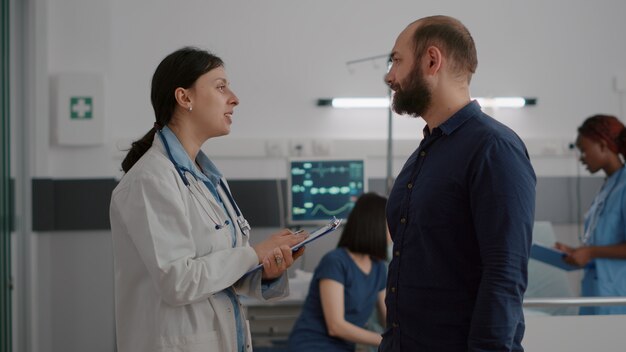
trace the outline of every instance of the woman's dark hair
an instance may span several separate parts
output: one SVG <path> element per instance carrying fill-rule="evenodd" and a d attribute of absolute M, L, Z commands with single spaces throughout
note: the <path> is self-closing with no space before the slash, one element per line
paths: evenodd
<path fill-rule="evenodd" d="M 623 123 L 618 120 L 615 116 L 598 114 L 587 118 L 578 129 L 578 134 L 597 142 L 603 139 L 607 144 L 608 148 L 615 153 L 626 157 L 626 129 Z"/>
<path fill-rule="evenodd" d="M 162 60 L 156 69 L 152 79 L 151 88 L 151 101 L 155 114 L 155 126 L 151 129 L 140 139 L 132 143 L 131 148 L 122 162 L 122 170 L 127 173 L 131 168 L 152 145 L 157 128 L 162 128 L 169 123 L 177 104 L 174 93 L 177 88 L 190 88 L 199 77 L 215 68 L 223 66 L 223 61 L 218 57 L 206 51 L 193 47 L 184 47 L 170 54 Z"/>
<path fill-rule="evenodd" d="M 385 260 L 387 255 L 387 229 L 385 211 L 387 198 L 374 193 L 365 193 L 359 197 L 355 205 L 348 218 L 337 247 L 344 247 L 355 253 L 368 254 L 374 259 Z"/>

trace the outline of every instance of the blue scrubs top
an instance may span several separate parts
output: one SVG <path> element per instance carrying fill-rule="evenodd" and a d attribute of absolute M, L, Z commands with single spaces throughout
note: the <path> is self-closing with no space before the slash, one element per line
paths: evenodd
<path fill-rule="evenodd" d="M 386 275 L 386 266 L 384 261 L 373 261 L 371 270 L 369 274 L 365 274 L 355 263 L 344 248 L 338 248 L 324 255 L 316 269 L 301 313 L 292 330 L 289 340 L 289 351 L 303 352 L 308 351 L 316 352 L 325 351 L 355 351 L 355 344 L 328 335 L 321 302 L 319 285 L 320 279 L 330 279 L 341 283 L 344 287 L 344 308 L 345 320 L 360 327 L 364 327 L 373 310 L 379 294 L 385 287 Z"/>
<path fill-rule="evenodd" d="M 602 246 L 613 245 L 626 241 L 626 173 L 623 167 L 609 177 L 594 200 L 585 218 L 585 233 L 588 238 L 588 245 Z M 586 268 L 582 283 L 582 296 L 626 296 L 626 260 L 620 259 L 596 258 L 592 264 Z M 580 314 L 626 314 L 626 306 L 581 307 Z"/>

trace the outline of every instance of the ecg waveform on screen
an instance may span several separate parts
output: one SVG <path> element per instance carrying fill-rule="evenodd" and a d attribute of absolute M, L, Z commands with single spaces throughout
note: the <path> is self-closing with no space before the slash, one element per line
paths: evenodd
<path fill-rule="evenodd" d="M 321 219 L 328 219 L 329 217 L 346 218 L 352 209 L 358 196 L 363 193 L 364 185 L 364 166 L 362 160 L 312 160 L 308 161 L 293 162 L 290 167 L 290 212 L 293 220 L 302 221 Z"/>
<path fill-rule="evenodd" d="M 323 212 L 325 215 L 330 216 L 334 216 L 340 214 L 349 210 L 353 205 L 353 203 L 347 203 L 338 209 L 332 210 L 327 209 L 324 205 L 320 204 L 316 205 L 311 211 L 311 215 L 316 216 L 318 212 L 319 211 Z"/>
<path fill-rule="evenodd" d="M 333 174 L 336 173 L 342 174 L 343 173 L 350 173 L 353 178 L 356 174 L 362 172 L 361 168 L 355 167 L 333 166 L 328 167 L 320 167 L 310 168 L 309 171 L 311 173 L 318 173 L 320 178 L 324 178 L 327 173 Z"/>
<path fill-rule="evenodd" d="M 329 166 L 322 166 L 320 162 L 316 167 L 312 167 L 314 163 L 304 163 L 299 167 L 293 167 L 292 171 L 291 171 L 293 175 L 301 175 L 305 176 L 308 174 L 312 176 L 311 174 L 316 173 L 319 175 L 319 178 L 324 178 L 328 174 L 349 174 L 350 178 L 360 178 L 363 172 L 362 164 L 355 163 L 348 166 L 337 166 L 333 165 Z"/>

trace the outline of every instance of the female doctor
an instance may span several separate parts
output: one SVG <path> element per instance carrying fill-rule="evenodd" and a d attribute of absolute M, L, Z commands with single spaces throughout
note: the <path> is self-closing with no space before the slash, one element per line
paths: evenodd
<path fill-rule="evenodd" d="M 112 194 L 110 213 L 114 251 L 117 348 L 121 352 L 164 351 L 251 351 L 250 331 L 237 295 L 241 294 L 267 300 L 286 296 L 288 292 L 286 270 L 303 251 L 292 254 L 290 247 L 304 240 L 307 235 L 293 235 L 286 229 L 276 233 L 254 247 L 249 244 L 250 228 L 233 199 L 227 183 L 217 168 L 200 149 L 203 143 L 210 138 L 229 134 L 234 108 L 240 102 L 231 89 L 221 59 L 203 50 L 186 47 L 172 53 L 159 64 L 152 78 L 151 99 L 156 118 L 154 126 L 145 136 L 133 144 L 122 164 L 125 174 Z M 262 268 L 246 274 L 261 263 Z"/>

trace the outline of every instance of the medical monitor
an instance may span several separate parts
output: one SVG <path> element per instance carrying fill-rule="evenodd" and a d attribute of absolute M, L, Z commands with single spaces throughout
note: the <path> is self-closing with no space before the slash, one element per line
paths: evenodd
<path fill-rule="evenodd" d="M 365 175 L 365 161 L 362 159 L 296 158 L 288 160 L 288 198 L 287 202 L 288 208 L 288 223 L 296 225 L 317 224 L 322 224 L 335 217 L 339 219 L 346 219 L 359 196 L 367 191 L 367 179 Z"/>

